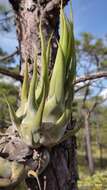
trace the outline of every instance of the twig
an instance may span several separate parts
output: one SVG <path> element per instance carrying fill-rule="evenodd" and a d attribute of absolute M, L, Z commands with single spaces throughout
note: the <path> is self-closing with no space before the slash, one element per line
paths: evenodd
<path fill-rule="evenodd" d="M 11 58 L 20 52 L 17 50 L 15 51 L 9 55 L 4 56 L 0 56 L 0 62 L 3 61 L 7 60 Z"/>
<path fill-rule="evenodd" d="M 85 84 L 85 85 L 78 87 L 80 88 L 75 89 L 75 93 L 76 93 L 84 88 L 88 86 L 88 84 Z"/>
<path fill-rule="evenodd" d="M 3 22 L 11 19 L 14 18 L 14 15 L 13 15 L 3 18 L 0 19 L 0 24 L 4 23 Z"/>

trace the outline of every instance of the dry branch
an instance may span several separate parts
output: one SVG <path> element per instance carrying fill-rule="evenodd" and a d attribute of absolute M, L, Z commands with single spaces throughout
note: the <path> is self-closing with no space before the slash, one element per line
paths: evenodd
<path fill-rule="evenodd" d="M 16 80 L 22 82 L 23 81 L 23 77 L 20 75 L 13 72 L 8 69 L 4 68 L 0 68 L 0 73 L 7 76 L 11 77 Z"/>
<path fill-rule="evenodd" d="M 93 80 L 95 80 L 101 78 L 106 78 L 107 76 L 107 71 L 100 71 L 102 72 L 98 72 L 90 75 L 84 76 L 81 77 L 76 79 L 74 82 L 75 85 L 79 83 L 88 81 Z"/>

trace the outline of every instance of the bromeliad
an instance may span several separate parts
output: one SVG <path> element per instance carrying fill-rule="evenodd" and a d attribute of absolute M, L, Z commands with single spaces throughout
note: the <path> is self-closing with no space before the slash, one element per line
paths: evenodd
<path fill-rule="evenodd" d="M 48 66 L 50 58 L 50 51 L 52 35 L 51 35 L 47 45 L 46 46 L 46 41 L 42 32 L 42 27 L 40 23 L 40 34 L 42 54 L 41 57 L 42 68 L 40 77 L 38 77 L 37 72 L 37 56 L 35 52 L 33 75 L 31 81 L 29 80 L 28 73 L 28 64 L 26 60 L 24 75 L 23 83 L 21 93 L 21 100 L 19 109 L 15 112 L 11 105 L 10 105 L 6 99 L 9 109 L 10 116 L 11 118 L 12 126 L 16 129 L 20 139 L 29 147 L 36 149 L 42 146 L 48 148 L 50 148 L 61 142 L 65 140 L 78 131 L 78 127 L 71 130 L 67 131 L 67 126 L 70 121 L 72 111 L 72 107 L 74 94 L 74 89 L 73 80 L 75 79 L 76 69 L 75 47 L 74 43 L 73 26 L 72 19 L 70 20 L 66 17 L 61 6 L 60 15 L 60 40 L 56 43 L 58 44 L 58 48 L 54 66 L 53 69 L 52 75 L 48 77 Z M 8 178 L 8 174 L 12 176 L 14 175 L 16 182 L 20 179 L 20 171 L 16 176 L 13 169 L 17 163 L 8 161 L 8 163 L 5 163 L 4 160 L 0 159 L 0 165 L 3 161 L 3 167 L 0 167 L 0 176 L 5 177 L 3 178 Z M 34 172 L 27 168 L 29 175 L 37 176 Z M 5 167 L 5 164 L 9 165 L 7 172 Z M 21 169 L 23 174 L 24 168 Z M 23 166 L 19 164 L 19 168 Z M 0 188 L 2 185 L 0 180 L 0 182 Z M 23 189 L 27 189 L 24 186 Z M 10 187 L 10 180 L 9 185 Z"/>
<path fill-rule="evenodd" d="M 20 106 L 16 113 L 15 112 L 12 107 L 8 103 L 10 115 L 13 126 L 15 126 L 22 140 L 29 146 L 34 147 L 38 147 L 42 146 L 50 147 L 60 143 L 63 137 L 66 130 L 67 125 L 70 119 L 72 107 L 73 97 L 73 80 L 75 77 L 75 52 L 73 30 L 73 25 L 64 14 L 63 10 L 61 7 L 60 16 L 60 39 L 58 43 L 58 48 L 54 66 L 52 74 L 50 81 L 48 75 L 48 66 L 49 58 L 50 46 L 52 35 L 49 40 L 47 48 L 46 47 L 46 42 L 43 35 L 42 30 L 41 23 L 40 26 L 40 34 L 42 54 L 41 58 L 42 68 L 40 79 L 38 82 L 37 69 L 37 56 L 35 56 L 34 63 L 33 75 L 28 88 L 29 81 L 28 76 L 28 63 L 25 64 L 25 68 L 23 84 L 21 94 L 21 101 Z"/>

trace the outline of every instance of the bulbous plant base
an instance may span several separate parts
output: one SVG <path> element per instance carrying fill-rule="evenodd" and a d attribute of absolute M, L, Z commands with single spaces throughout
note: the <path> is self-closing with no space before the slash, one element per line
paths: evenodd
<path fill-rule="evenodd" d="M 0 183 L 2 182 L 3 183 L 3 179 L 6 179 L 2 185 L 1 190 L 5 189 L 6 190 L 17 190 L 17 188 L 22 189 L 18 187 L 17 187 L 20 183 L 20 182 L 24 183 L 23 179 L 24 180 L 26 180 L 27 188 L 23 187 L 23 190 L 34 190 L 38 189 L 38 185 L 37 181 L 33 178 L 32 177 L 28 177 L 28 171 L 35 171 L 38 173 L 41 189 L 62 190 L 67 190 L 71 189 L 75 190 L 77 189 L 76 182 L 78 178 L 77 170 L 76 165 L 77 167 L 76 160 L 76 159 L 74 155 L 76 155 L 76 140 L 74 135 L 70 140 L 69 140 L 54 147 L 48 150 L 44 147 L 39 148 L 38 150 L 31 148 L 24 144 L 18 136 L 16 131 L 11 127 L 10 126 L 5 133 L 1 133 L 2 138 L 0 140 L 0 156 L 5 159 L 3 164 L 2 164 L 0 159 L 0 165 L 2 165 L 5 169 L 5 164 L 9 159 L 10 165 L 6 169 L 6 173 L 9 173 L 9 167 L 12 167 L 12 163 L 14 162 L 19 164 L 19 167 L 21 164 L 22 170 L 21 174 L 15 173 L 11 174 L 16 177 L 13 182 L 11 176 L 6 176 L 6 178 L 3 178 L 0 173 Z M 9 184 L 6 185 L 6 181 L 9 177 L 10 180 Z M 16 189 L 13 189 L 15 185 Z"/>

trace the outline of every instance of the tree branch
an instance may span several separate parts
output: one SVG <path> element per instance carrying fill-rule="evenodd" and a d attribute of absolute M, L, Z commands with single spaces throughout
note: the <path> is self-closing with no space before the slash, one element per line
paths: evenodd
<path fill-rule="evenodd" d="M 85 82 L 91 80 L 95 80 L 99 78 L 107 77 L 107 71 L 105 72 L 100 72 L 90 75 L 85 76 L 78 78 L 74 81 L 74 85 L 79 84 L 77 83 Z M 22 76 L 11 71 L 7 69 L 1 68 L 0 69 L 0 73 L 4 75 L 6 75 L 15 79 L 16 80 L 21 82 L 22 84 L 23 80 L 23 76 Z"/>
<path fill-rule="evenodd" d="M 79 87 L 80 88 L 75 89 L 75 93 L 76 93 L 84 88 L 85 88 L 89 85 L 87 84 L 84 85 Z"/>
<path fill-rule="evenodd" d="M 14 18 L 14 15 L 9 15 L 11 16 L 6 16 L 5 18 L 1 18 L 0 20 L 0 24 L 4 23 L 3 22 L 11 19 Z"/>
<path fill-rule="evenodd" d="M 20 75 L 13 72 L 8 69 L 4 68 L 0 68 L 0 73 L 7 76 L 11 77 L 16 80 L 22 82 L 23 81 L 23 77 Z"/>
<path fill-rule="evenodd" d="M 3 61 L 7 60 L 11 58 L 17 54 L 19 53 L 18 49 L 9 55 L 4 56 L 0 56 L 0 62 Z"/>
<path fill-rule="evenodd" d="M 91 80 L 95 80 L 99 78 L 107 77 L 107 71 L 103 71 L 105 72 L 102 71 L 100 72 L 98 72 L 90 75 L 84 76 L 81 77 L 76 79 L 74 82 L 75 85 L 79 83 L 84 82 Z"/>

